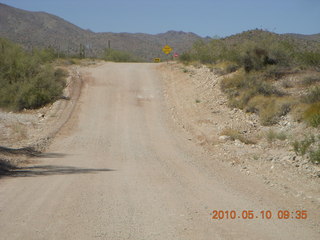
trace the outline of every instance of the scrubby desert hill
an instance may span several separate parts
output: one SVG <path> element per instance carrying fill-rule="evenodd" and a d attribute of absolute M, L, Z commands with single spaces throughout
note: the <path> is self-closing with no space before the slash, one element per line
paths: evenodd
<path fill-rule="evenodd" d="M 95 33 L 91 31 L 82 29 L 73 24 L 68 22 L 61 18 L 44 12 L 35 12 L 27 11 L 11 7 L 0 3 L 0 36 L 21 44 L 28 49 L 35 47 L 46 47 L 50 46 L 69 54 L 78 54 L 80 44 L 86 45 L 86 54 L 89 56 L 99 56 L 108 45 L 109 40 L 112 48 L 129 52 L 144 60 L 149 60 L 153 58 L 162 56 L 161 48 L 167 43 L 174 48 L 175 52 L 182 52 L 190 48 L 195 41 L 202 38 L 198 35 L 191 33 L 171 31 L 155 35 L 139 33 Z"/>
<path fill-rule="evenodd" d="M 294 44 L 299 47 L 299 49 L 307 50 L 311 51 L 318 50 L 320 49 L 320 34 L 309 35 L 295 34 L 279 34 L 263 30 L 258 29 L 252 30 L 245 31 L 241 33 L 229 36 L 223 39 L 227 42 L 232 45 L 238 44 L 248 40 L 253 42 L 260 43 L 264 42 L 265 40 L 269 41 L 268 40 L 272 39 L 275 41 L 281 41 L 285 40 Z"/>

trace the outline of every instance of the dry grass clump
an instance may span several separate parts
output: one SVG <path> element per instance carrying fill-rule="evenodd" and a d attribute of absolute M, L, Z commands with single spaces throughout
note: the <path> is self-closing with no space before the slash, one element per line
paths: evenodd
<path fill-rule="evenodd" d="M 252 140 L 254 139 L 249 139 L 249 138 L 245 136 L 237 130 L 232 128 L 225 128 L 221 133 L 220 135 L 224 136 L 228 136 L 233 141 L 238 140 L 242 142 L 242 143 L 249 144 L 256 144 L 256 141 Z"/>
<path fill-rule="evenodd" d="M 300 85 L 304 86 L 308 86 L 313 85 L 317 83 L 320 83 L 320 76 L 318 75 L 316 76 L 308 76 L 304 78 L 300 81 Z"/>
<path fill-rule="evenodd" d="M 262 125 L 269 126 L 277 123 L 279 120 L 281 116 L 285 116 L 291 109 L 294 104 L 294 100 L 290 97 L 286 97 L 264 96 L 259 95 L 254 97 L 248 102 L 246 110 L 249 112 L 253 112 L 258 114 L 260 116 L 260 120 Z"/>
<path fill-rule="evenodd" d="M 309 123 L 312 127 L 319 127 L 320 125 L 320 101 L 315 103 L 314 103 L 309 106 L 304 113 L 304 120 Z"/>
<path fill-rule="evenodd" d="M 291 109 L 295 102 L 291 96 L 287 96 L 275 87 L 271 82 L 266 80 L 258 73 L 249 73 L 239 72 L 231 77 L 225 78 L 221 83 L 221 90 L 228 94 L 230 106 L 239 108 L 244 110 L 248 112 L 257 113 L 260 117 L 261 123 L 264 125 L 272 125 L 278 122 L 279 117 L 286 115 Z"/>
<path fill-rule="evenodd" d="M 276 131 L 272 129 L 268 129 L 270 130 L 265 133 L 265 137 L 266 136 L 268 142 L 270 143 L 275 141 L 276 140 L 284 141 L 285 140 L 288 138 L 287 134 L 283 131 Z"/>
<path fill-rule="evenodd" d="M 319 164 L 320 162 L 320 135 L 316 136 L 312 134 L 308 134 L 300 141 L 296 140 L 292 143 L 293 149 L 297 155 L 303 156 L 306 154 L 310 161 L 316 164 Z"/>

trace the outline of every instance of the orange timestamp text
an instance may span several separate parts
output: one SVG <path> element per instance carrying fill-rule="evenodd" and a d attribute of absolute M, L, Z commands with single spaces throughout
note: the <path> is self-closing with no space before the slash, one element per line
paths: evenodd
<path fill-rule="evenodd" d="M 212 219 L 216 220 L 231 219 L 241 219 L 245 220 L 260 219 L 276 219 L 285 220 L 292 219 L 305 220 L 308 218 L 308 214 L 307 210 L 293 210 L 295 211 L 283 210 L 272 211 L 270 210 L 263 210 L 259 211 L 247 210 L 238 211 L 234 210 L 213 210 L 211 214 L 212 215 Z"/>

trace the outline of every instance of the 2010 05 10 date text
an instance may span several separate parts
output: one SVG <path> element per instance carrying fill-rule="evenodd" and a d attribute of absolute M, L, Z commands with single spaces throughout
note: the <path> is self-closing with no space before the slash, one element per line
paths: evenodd
<path fill-rule="evenodd" d="M 213 210 L 211 214 L 213 220 L 234 219 L 252 220 L 253 219 L 264 219 L 268 220 L 273 219 L 287 220 L 290 219 L 305 220 L 308 218 L 308 214 L 307 210 L 293 210 L 295 211 L 283 210 L 272 211 L 270 210 L 263 210 L 259 211 L 247 210 L 238 211 L 234 210 Z"/>

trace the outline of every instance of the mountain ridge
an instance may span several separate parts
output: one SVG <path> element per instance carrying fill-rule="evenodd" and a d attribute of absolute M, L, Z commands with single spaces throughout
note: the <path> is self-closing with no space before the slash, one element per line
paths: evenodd
<path fill-rule="evenodd" d="M 102 55 L 104 50 L 110 46 L 114 49 L 128 52 L 144 61 L 149 61 L 157 57 L 164 58 L 165 54 L 161 50 L 165 44 L 169 44 L 174 50 L 174 52 L 181 53 L 190 49 L 195 41 L 200 40 L 205 41 L 209 41 L 213 38 L 203 37 L 191 32 L 187 32 L 170 30 L 164 33 L 153 34 L 143 33 L 132 33 L 122 32 L 118 33 L 108 32 L 94 32 L 90 30 L 86 30 L 58 16 L 41 11 L 37 12 L 24 10 L 0 3 L 0 36 L 11 40 L 22 45 L 29 50 L 36 47 L 53 47 L 58 51 L 70 55 L 79 55 L 80 44 L 85 46 L 86 50 L 86 56 L 91 57 L 98 57 Z M 306 42 L 310 41 L 314 43 L 320 42 L 320 34 L 305 35 L 292 33 L 282 34 L 271 33 L 284 37 Z M 266 32 L 261 30 L 257 31 L 253 30 L 249 30 L 241 33 L 232 35 L 222 39 L 239 39 L 250 36 L 249 32 Z"/>
<path fill-rule="evenodd" d="M 72 54 L 76 55 L 78 53 L 80 44 L 85 45 L 87 56 L 95 57 L 100 56 L 105 48 L 109 47 L 109 42 L 112 48 L 128 52 L 145 61 L 149 61 L 156 57 L 165 57 L 161 51 L 162 47 L 167 43 L 173 48 L 175 52 L 183 52 L 190 48 L 195 41 L 203 38 L 193 33 L 188 33 L 180 31 L 169 31 L 165 33 L 154 34 L 140 33 L 126 33 L 100 32 L 98 33 L 83 29 L 67 21 L 60 17 L 44 12 L 36 12 L 28 11 L 8 6 L 0 3 L 0 37 L 4 37 L 22 45 L 27 49 L 31 49 L 35 47 L 52 47 L 67 54 Z"/>

